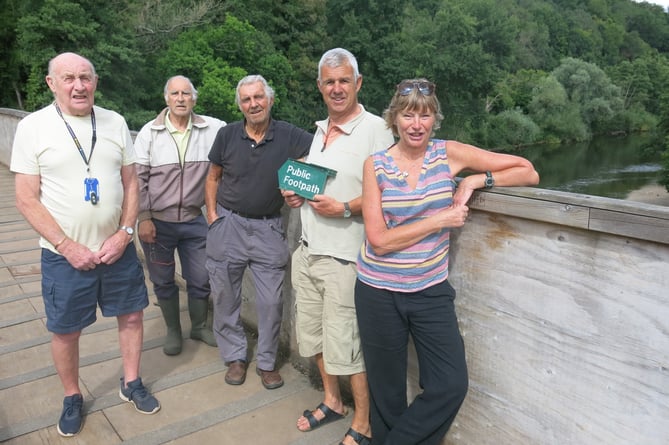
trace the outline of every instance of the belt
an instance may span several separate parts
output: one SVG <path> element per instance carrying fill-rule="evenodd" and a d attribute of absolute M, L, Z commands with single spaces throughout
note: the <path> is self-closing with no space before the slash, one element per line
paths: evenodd
<path fill-rule="evenodd" d="M 277 218 L 281 216 L 280 213 L 271 215 L 255 215 L 242 212 L 235 210 L 222 206 L 225 209 L 229 211 L 234 214 L 235 214 L 244 218 L 253 219 L 257 219 L 261 220 L 266 219 L 270 219 Z"/>

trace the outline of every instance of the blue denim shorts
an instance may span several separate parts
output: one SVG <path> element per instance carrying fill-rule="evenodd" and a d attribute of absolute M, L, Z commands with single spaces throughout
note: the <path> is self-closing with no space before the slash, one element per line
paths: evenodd
<path fill-rule="evenodd" d="M 142 266 L 133 243 L 130 243 L 119 260 L 110 265 L 101 264 L 91 271 L 80 271 L 72 267 L 65 258 L 46 249 L 42 249 L 41 261 L 42 277 L 42 293 L 47 320 L 47 329 L 52 333 L 63 334 L 81 331 L 96 321 L 96 312 L 98 304 L 104 317 L 113 317 L 140 311 L 148 306 L 148 295 Z"/>

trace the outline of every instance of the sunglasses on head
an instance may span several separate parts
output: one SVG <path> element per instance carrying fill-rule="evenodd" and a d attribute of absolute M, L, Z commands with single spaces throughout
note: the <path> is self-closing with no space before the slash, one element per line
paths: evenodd
<path fill-rule="evenodd" d="M 397 87 L 398 94 L 401 96 L 406 96 L 410 94 L 416 88 L 422 95 L 426 96 L 433 95 L 435 88 L 435 84 L 431 82 L 423 81 L 418 82 L 414 81 L 402 81 Z"/>

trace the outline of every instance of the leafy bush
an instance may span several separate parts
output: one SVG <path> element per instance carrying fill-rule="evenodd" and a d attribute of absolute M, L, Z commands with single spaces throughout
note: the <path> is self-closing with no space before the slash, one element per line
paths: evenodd
<path fill-rule="evenodd" d="M 489 143 L 493 142 L 498 145 L 503 146 L 517 146 L 530 144 L 537 141 L 541 131 L 537 124 L 528 116 L 522 113 L 520 109 L 507 110 L 493 116 L 489 119 L 487 135 Z"/>

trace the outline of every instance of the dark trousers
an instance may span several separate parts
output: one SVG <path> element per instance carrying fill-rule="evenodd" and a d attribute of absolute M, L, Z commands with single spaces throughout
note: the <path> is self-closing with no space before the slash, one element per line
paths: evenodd
<path fill-rule="evenodd" d="M 179 289 L 175 279 L 176 266 L 175 255 L 175 249 L 180 259 L 182 276 L 186 282 L 188 298 L 208 299 L 210 293 L 209 276 L 205 266 L 206 258 L 206 240 L 208 227 L 203 215 L 201 215 L 190 221 L 176 223 L 153 220 L 156 230 L 156 243 L 141 243 L 145 256 L 150 279 L 153 285 L 157 299 L 179 298 Z"/>
<path fill-rule="evenodd" d="M 422 291 L 411 293 L 396 292 L 371 287 L 357 280 L 355 290 L 355 302 L 370 392 L 371 404 L 370 408 L 371 424 L 374 445 L 438 445 L 449 429 L 465 397 L 468 386 L 468 379 L 463 340 L 460 334 L 454 306 L 455 292 L 451 285 L 445 281 Z M 413 338 L 419 364 L 419 384 L 423 391 L 409 405 L 407 401 L 407 368 L 409 335 Z"/>

